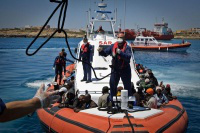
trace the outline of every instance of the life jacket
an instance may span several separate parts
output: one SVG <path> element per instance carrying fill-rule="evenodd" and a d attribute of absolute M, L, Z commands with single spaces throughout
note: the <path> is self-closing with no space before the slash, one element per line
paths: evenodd
<path fill-rule="evenodd" d="M 112 50 L 112 55 L 115 56 L 117 54 L 116 51 L 118 47 L 118 42 L 116 42 L 113 47 Z M 117 56 L 118 60 L 121 61 L 122 61 L 121 69 L 122 68 L 124 67 L 124 59 L 120 59 L 122 58 L 119 56 Z M 125 42 L 122 49 L 119 49 L 123 52 L 125 52 L 126 46 L 127 46 L 127 42 Z"/>
<path fill-rule="evenodd" d="M 89 43 L 85 44 L 87 45 L 83 44 L 82 44 L 81 48 L 82 52 L 82 54 L 87 53 L 89 50 Z"/>
<path fill-rule="evenodd" d="M 64 59 L 62 57 L 58 57 L 56 60 L 55 64 L 58 65 L 64 65 L 65 63 Z"/>

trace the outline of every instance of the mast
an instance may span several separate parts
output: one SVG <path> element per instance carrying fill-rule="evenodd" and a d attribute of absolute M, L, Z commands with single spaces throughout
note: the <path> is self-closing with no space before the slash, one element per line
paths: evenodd
<path fill-rule="evenodd" d="M 109 18 L 108 14 L 109 14 L 113 13 L 110 11 L 106 11 L 107 4 L 103 2 L 105 1 L 103 0 L 100 1 L 102 2 L 98 3 L 99 10 L 98 10 L 94 12 L 98 14 L 96 15 L 95 19 L 93 16 L 90 20 L 91 15 L 90 17 L 91 8 L 90 10 L 89 8 L 89 16 L 90 22 L 89 22 L 91 26 L 91 29 L 90 34 L 93 34 L 94 30 L 94 26 L 95 22 L 109 22 L 111 26 L 113 34 L 113 37 L 115 37 L 115 32 L 114 27 L 116 23 L 117 13 L 116 15 L 117 11 L 116 9 L 115 14 L 115 18 Z"/>

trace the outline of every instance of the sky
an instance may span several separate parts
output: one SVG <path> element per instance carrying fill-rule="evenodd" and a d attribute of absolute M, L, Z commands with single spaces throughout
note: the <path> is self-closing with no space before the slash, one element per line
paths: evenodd
<path fill-rule="evenodd" d="M 122 28 L 135 29 L 139 26 L 141 28 L 146 28 L 152 31 L 154 23 L 158 22 L 162 22 L 162 18 L 169 23 L 169 28 L 172 28 L 173 31 L 181 29 L 188 29 L 196 27 L 200 27 L 200 0 L 106 0 L 105 1 L 108 5 L 107 9 L 113 12 L 116 7 L 118 11 L 116 28 L 118 27 L 121 19 Z M 6 28 L 23 27 L 26 25 L 36 26 L 40 26 L 44 24 L 46 20 L 57 5 L 57 3 L 52 3 L 47 0 L 0 0 L 0 28 Z M 101 0 L 69 0 L 67 15 L 66 19 L 65 28 L 70 29 L 76 29 L 85 28 L 88 20 L 86 11 L 91 7 L 92 11 L 98 10 L 97 5 Z M 57 25 L 58 14 L 56 14 L 49 23 L 51 27 L 56 27 Z M 94 17 L 96 16 L 93 12 L 92 15 Z M 126 1 L 126 11 L 125 8 L 125 1 Z"/>

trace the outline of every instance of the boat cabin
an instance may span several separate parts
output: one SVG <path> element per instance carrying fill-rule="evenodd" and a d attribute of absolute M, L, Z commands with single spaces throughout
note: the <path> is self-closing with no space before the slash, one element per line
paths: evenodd
<path fill-rule="evenodd" d="M 137 36 L 134 41 L 134 45 L 157 45 L 160 43 L 153 37 L 147 37 L 141 36 Z"/>

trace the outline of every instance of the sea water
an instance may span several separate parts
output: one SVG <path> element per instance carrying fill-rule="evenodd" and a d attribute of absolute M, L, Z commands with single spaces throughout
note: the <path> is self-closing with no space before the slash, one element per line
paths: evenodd
<path fill-rule="evenodd" d="M 32 56 L 27 56 L 25 53 L 28 44 L 34 39 L 30 38 L 0 38 L 0 96 L 4 102 L 9 102 L 17 100 L 24 100 L 29 99 L 33 97 L 36 91 L 42 83 L 49 83 L 54 80 L 54 76 L 53 63 L 56 57 L 62 48 L 66 48 L 66 45 L 64 39 L 59 39 L 55 38 L 50 40 L 36 55 Z M 192 43 L 191 47 L 185 52 L 153 52 L 135 51 L 134 55 L 136 62 L 144 65 L 152 70 L 154 74 L 157 78 L 159 82 L 163 81 L 165 85 L 170 84 L 174 95 L 178 96 L 178 98 L 185 108 L 188 114 L 189 118 L 189 123 L 187 132 L 190 133 L 199 132 L 200 128 L 198 124 L 200 120 L 200 62 L 200 40 L 184 40 Z M 31 117 L 24 117 L 10 122 L 4 123 L 0 123 L 0 132 L 44 132 L 40 125 L 40 123 L 36 113 Z M 78 38 L 71 38 L 69 41 L 73 54 L 78 42 L 82 39 Z M 40 38 L 33 46 L 30 52 L 33 52 L 41 43 L 45 41 L 45 38 Z M 178 39 L 174 39 L 166 42 L 179 43 L 182 41 Z M 73 59 L 70 55 L 68 50 L 66 49 L 68 58 Z"/>

